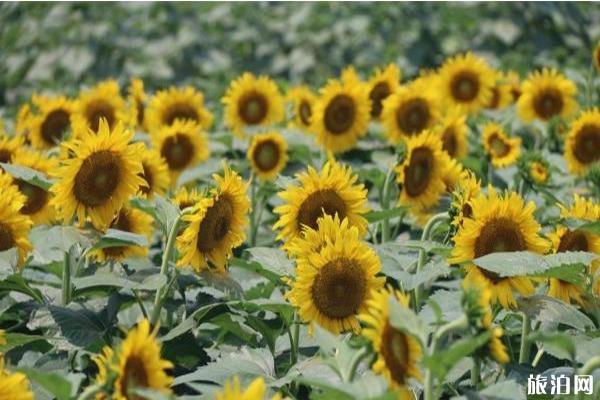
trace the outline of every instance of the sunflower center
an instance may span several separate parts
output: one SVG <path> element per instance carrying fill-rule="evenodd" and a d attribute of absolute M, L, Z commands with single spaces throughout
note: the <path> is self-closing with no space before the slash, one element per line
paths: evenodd
<path fill-rule="evenodd" d="M 267 115 L 268 109 L 268 104 L 265 96 L 255 91 L 248 93 L 241 98 L 238 104 L 239 111 L 241 119 L 247 124 L 252 125 L 261 123 Z"/>
<path fill-rule="evenodd" d="M 371 116 L 374 118 L 378 118 L 381 114 L 383 107 L 382 103 L 384 99 L 388 97 L 391 93 L 389 85 L 385 82 L 378 82 L 372 89 L 369 94 L 370 102 L 371 100 Z"/>
<path fill-rule="evenodd" d="M 504 140 L 498 135 L 494 133 L 490 138 L 489 142 L 492 153 L 497 157 L 502 157 L 506 155 L 510 152 L 510 148 Z"/>
<path fill-rule="evenodd" d="M 86 118 L 89 124 L 91 129 L 95 132 L 97 132 L 99 128 L 100 119 L 104 117 L 107 121 L 109 127 L 112 128 L 115 122 L 115 111 L 112 105 L 104 100 L 98 100 L 88 105 L 86 112 Z"/>
<path fill-rule="evenodd" d="M 314 304 L 319 311 L 329 318 L 340 319 L 348 317 L 357 313 L 363 302 L 366 292 L 366 277 L 364 272 L 360 266 L 353 260 L 345 258 L 340 258 L 329 262 L 320 269 L 313 284 L 311 293 Z"/>
<path fill-rule="evenodd" d="M 450 127 L 446 128 L 442 136 L 443 148 L 451 157 L 455 157 L 457 151 L 458 143 L 457 145 L 456 134 L 454 129 L 451 125 Z"/>
<path fill-rule="evenodd" d="M 499 106 L 500 98 L 500 92 L 498 87 L 494 86 L 492 89 L 492 95 L 488 108 L 494 109 L 498 107 Z"/>
<path fill-rule="evenodd" d="M 139 99 L 136 99 L 137 119 L 138 126 L 142 126 L 144 121 L 145 113 L 145 106 L 143 102 Z"/>
<path fill-rule="evenodd" d="M 143 194 L 147 195 L 151 192 L 153 184 L 154 179 L 151 171 L 149 167 L 144 163 L 142 163 L 143 171 L 140 175 L 145 181 L 147 185 L 142 185 L 140 186 L 140 190 Z"/>
<path fill-rule="evenodd" d="M 423 98 L 414 98 L 405 103 L 397 110 L 396 115 L 397 123 L 401 130 L 411 135 L 418 133 L 425 129 L 430 119 L 430 112 L 428 104 Z"/>
<path fill-rule="evenodd" d="M 394 381 L 400 384 L 405 382 L 408 371 L 410 356 L 410 349 L 408 343 L 408 339 L 403 332 L 393 327 L 387 321 L 383 330 L 381 340 L 381 352 Z"/>
<path fill-rule="evenodd" d="M 451 91 L 452 97 L 460 102 L 469 102 L 473 100 L 477 97 L 479 90 L 479 80 L 476 74 L 469 71 L 461 71 L 455 75 L 451 82 Z"/>
<path fill-rule="evenodd" d="M 167 162 L 170 170 L 181 170 L 188 166 L 194 155 L 194 147 L 190 139 L 186 135 L 179 133 L 166 138 L 161 148 L 161 155 Z"/>
<path fill-rule="evenodd" d="M 163 120 L 166 125 L 172 125 L 176 120 L 180 120 L 184 121 L 189 120 L 196 122 L 199 122 L 199 117 L 195 109 L 191 104 L 183 103 L 175 103 L 167 109 L 164 115 Z"/>
<path fill-rule="evenodd" d="M 111 228 L 116 229 L 121 231 L 130 232 L 132 231 L 132 225 L 130 220 L 127 214 L 121 211 L 111 224 Z M 106 255 L 110 257 L 116 257 L 121 256 L 126 248 L 125 246 L 115 246 L 113 247 L 104 248 L 103 250 Z"/>
<path fill-rule="evenodd" d="M 234 207 L 230 198 L 226 196 L 220 196 L 211 207 L 206 210 L 206 213 L 200 225 L 197 241 L 197 248 L 202 252 L 206 253 L 216 248 L 227 234 L 230 228 L 234 212 Z"/>
<path fill-rule="evenodd" d="M 311 106 L 309 102 L 305 100 L 302 100 L 299 106 L 299 115 L 301 120 L 303 124 L 307 126 L 310 125 L 310 120 L 312 115 L 312 111 Z"/>
<path fill-rule="evenodd" d="M 339 94 L 330 101 L 326 108 L 324 118 L 324 123 L 327 130 L 333 134 L 336 135 L 344 134 L 353 124 L 355 117 L 355 105 L 353 100 L 350 96 L 343 94 Z"/>
<path fill-rule="evenodd" d="M 539 93 L 533 100 L 533 106 L 535 111 L 537 115 L 544 119 L 549 119 L 556 115 L 560 113 L 564 105 L 563 103 L 563 99 L 559 90 L 552 88 L 547 88 Z"/>
<path fill-rule="evenodd" d="M 491 253 L 498 252 L 507 252 L 522 251 L 526 250 L 526 241 L 518 225 L 513 221 L 505 217 L 500 217 L 489 220 L 483 227 L 478 237 L 475 242 L 475 259 Z"/>
<path fill-rule="evenodd" d="M 10 150 L 6 149 L 0 149 L 0 162 L 5 163 L 9 163 L 12 159 L 12 153 Z"/>
<path fill-rule="evenodd" d="M 264 141 L 258 144 L 254 152 L 254 161 L 258 168 L 262 171 L 270 171 L 277 165 L 280 158 L 279 149 L 276 143 L 272 141 L 268 140 L 269 141 Z"/>
<path fill-rule="evenodd" d="M 127 400 L 144 400 L 144 398 L 133 394 L 130 394 L 129 391 L 137 388 L 145 388 L 149 386 L 149 379 L 146 372 L 146 367 L 143 360 L 135 356 L 130 356 L 127 361 L 124 367 L 124 374 L 122 383 L 123 389 L 127 396 Z"/>
<path fill-rule="evenodd" d="M 70 121 L 70 114 L 66 110 L 58 109 L 49 113 L 44 120 L 41 126 L 41 135 L 44 141 L 49 144 L 54 145 L 60 141 L 69 127 Z"/>
<path fill-rule="evenodd" d="M 411 157 L 409 164 L 405 167 L 404 172 L 405 177 L 404 186 L 406 191 L 409 196 L 414 197 L 418 196 L 424 192 L 428 187 L 433 168 L 434 160 L 433 155 L 430 149 L 423 147 L 419 147 L 412 150 Z"/>
<path fill-rule="evenodd" d="M 25 215 L 29 215 L 33 214 L 42 209 L 48 200 L 48 195 L 46 191 L 41 188 L 22 180 L 18 180 L 16 182 L 21 193 L 25 195 L 27 199 L 20 211 Z"/>
<path fill-rule="evenodd" d="M 342 221 L 346 214 L 346 206 L 342 198 L 332 189 L 324 189 L 313 193 L 306 198 L 299 208 L 297 219 L 297 226 L 300 231 L 304 225 L 314 229 L 318 229 L 317 220 L 324 215 L 335 216 L 336 213 Z"/>
<path fill-rule="evenodd" d="M 575 231 L 567 230 L 561 238 L 558 248 L 558 252 L 575 251 L 589 251 L 588 241 L 584 233 L 579 231 Z"/>
<path fill-rule="evenodd" d="M 73 190 L 77 200 L 87 206 L 98 206 L 106 202 L 112 195 L 118 186 L 121 176 L 121 163 L 118 155 L 111 151 L 107 150 L 104 150 L 93 153 L 85 159 L 76 175 Z"/>
<path fill-rule="evenodd" d="M 12 233 L 9 228 L 0 223 L 0 251 L 5 251 L 15 246 L 15 242 Z"/>
<path fill-rule="evenodd" d="M 574 150 L 574 155 L 581 163 L 588 164 L 600 160 L 600 126 L 592 124 L 585 124 L 579 131 L 576 136 Z"/>

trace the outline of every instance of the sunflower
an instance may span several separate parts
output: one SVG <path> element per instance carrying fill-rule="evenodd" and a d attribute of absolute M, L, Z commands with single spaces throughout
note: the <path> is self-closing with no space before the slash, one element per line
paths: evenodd
<path fill-rule="evenodd" d="M 119 121 L 127 126 L 132 125 L 131 114 L 125 101 L 120 94 L 119 84 L 114 80 L 107 80 L 97 84 L 96 86 L 80 94 L 73 107 L 72 124 L 75 135 L 86 135 L 90 129 L 94 132 L 98 132 L 101 119 L 105 119 L 110 130 L 114 129 Z"/>
<path fill-rule="evenodd" d="M 461 174 L 459 181 L 456 186 L 452 196 L 451 208 L 453 217 L 452 220 L 452 224 L 457 227 L 462 226 L 464 218 L 472 218 L 473 214 L 473 210 L 471 204 L 472 200 L 479 196 L 481 192 L 481 184 L 473 172 L 469 170 L 464 170 Z"/>
<path fill-rule="evenodd" d="M 320 250 L 307 255 L 305 261 L 297 264 L 295 280 L 292 284 L 292 289 L 286 294 L 286 298 L 298 309 L 298 313 L 302 320 L 310 324 L 309 331 L 312 332 L 313 324 L 317 324 L 335 334 L 349 330 L 356 332 L 360 330 L 358 315 L 367 311 L 367 305 L 375 290 L 381 289 L 386 278 L 376 276 L 381 270 L 380 260 L 374 251 L 367 243 L 360 240 L 357 229 L 349 229 L 344 237 L 338 236 L 327 242 Z"/>
<path fill-rule="evenodd" d="M 483 128 L 483 143 L 486 153 L 490 156 L 492 165 L 499 168 L 507 167 L 515 163 L 521 154 L 521 139 L 517 137 L 513 138 L 508 137 L 501 126 L 494 122 L 488 122 Z"/>
<path fill-rule="evenodd" d="M 542 69 L 544 70 L 534 72 L 522 83 L 521 88 L 522 93 L 517 103 L 518 114 L 523 121 L 530 122 L 536 119 L 543 121 L 547 121 L 556 116 L 567 117 L 574 113 L 577 107 L 577 103 L 575 97 L 577 90 L 576 85 L 570 80 L 566 78 L 555 69 Z"/>
<path fill-rule="evenodd" d="M 18 149 L 19 149 L 24 145 L 25 137 L 23 136 L 12 136 L 14 137 L 6 136 L 0 136 L 0 163 L 11 163 Z"/>
<path fill-rule="evenodd" d="M 3 194 L 0 198 L 0 252 L 16 247 L 18 251 L 18 256 L 17 265 L 22 266 L 25 260 L 26 255 L 33 248 L 28 238 L 32 223 L 31 219 L 26 215 L 21 214 L 20 211 L 25 203 L 25 199 L 23 195 L 15 189 L 5 173 L 0 173 L 0 183 L 2 184 Z"/>
<path fill-rule="evenodd" d="M 242 391 L 238 377 L 234 375 L 233 379 L 226 381 L 222 392 L 215 393 L 215 400 L 261 400 L 265 399 L 266 387 L 264 379 L 261 377 L 254 379 L 246 389 Z M 280 400 L 281 396 L 277 394 L 270 399 L 273 400 Z"/>
<path fill-rule="evenodd" d="M 522 276 L 502 277 L 495 273 L 478 267 L 469 261 L 494 252 L 530 251 L 538 253 L 545 253 L 549 246 L 539 235 L 540 226 L 533 217 L 536 206 L 532 201 L 526 204 L 522 197 L 513 191 L 500 197 L 493 187 L 488 186 L 488 196 L 480 195 L 471 201 L 472 217 L 463 219 L 463 223 L 459 227 L 454 239 L 455 246 L 452 251 L 450 262 L 455 263 L 466 263 L 465 268 L 467 272 L 466 280 L 476 281 L 483 286 L 489 287 L 492 293 L 492 303 L 499 303 L 506 308 L 516 305 L 513 295 L 513 288 L 523 295 L 533 295 L 534 288 L 530 278 Z"/>
<path fill-rule="evenodd" d="M 459 181 L 462 173 L 464 169 L 461 163 L 456 160 L 445 155 L 445 160 L 446 166 L 444 174 L 443 179 L 445 185 L 445 189 L 447 193 L 452 193 Z"/>
<path fill-rule="evenodd" d="M 205 195 L 194 188 L 188 190 L 185 186 L 181 186 L 177 191 L 173 200 L 178 207 L 181 211 L 187 208 L 195 206 Z"/>
<path fill-rule="evenodd" d="M 166 162 L 170 176 L 171 184 L 175 185 L 180 174 L 186 169 L 208 159 L 210 155 L 207 136 L 195 122 L 189 120 L 185 121 L 178 119 L 171 125 L 166 125 L 160 128 L 152 138 L 154 146 Z"/>
<path fill-rule="evenodd" d="M 408 307 L 409 297 L 400 292 L 389 289 L 382 289 L 374 293 L 368 303 L 367 310 L 358 317 L 366 326 L 362 331 L 362 335 L 370 341 L 378 357 L 372 367 L 375 372 L 384 376 L 392 388 L 397 389 L 409 395 L 405 398 L 413 398 L 408 388 L 408 379 L 413 378 L 421 381 L 422 376 L 418 367 L 422 354 L 421 345 L 416 339 L 405 332 L 395 327 L 390 323 L 389 302 L 392 296 L 399 301 L 402 306 Z"/>
<path fill-rule="evenodd" d="M 450 158 L 442 149 L 442 143 L 432 131 L 425 131 L 419 135 L 408 138 L 406 142 L 407 152 L 403 163 L 396 167 L 397 183 L 402 186 L 399 204 L 413 206 L 417 209 L 426 209 L 438 204 L 441 196 L 446 191 L 446 185 L 444 180 Z"/>
<path fill-rule="evenodd" d="M 21 136 L 29 140 L 29 135 L 31 118 L 32 114 L 31 106 L 29 103 L 25 103 L 21 105 L 17 113 L 15 121 L 15 136 Z"/>
<path fill-rule="evenodd" d="M 383 103 L 383 110 L 381 114 L 381 118 L 384 130 L 389 140 L 393 143 L 398 143 L 404 138 L 414 136 L 433 126 L 437 121 L 439 117 L 437 98 L 432 86 L 425 84 L 425 81 L 419 80 L 400 88 L 394 93 L 387 97 Z"/>
<path fill-rule="evenodd" d="M 98 371 L 95 377 L 94 383 L 103 386 L 107 386 L 109 382 L 109 376 L 112 371 L 114 363 L 115 355 L 114 351 L 108 346 L 104 346 L 100 354 L 97 354 L 91 357 L 91 359 L 94 363 Z M 96 393 L 95 400 L 107 400 L 108 396 L 104 393 L 100 392 L 101 393 Z"/>
<path fill-rule="evenodd" d="M 383 101 L 389 96 L 396 92 L 400 87 L 401 72 L 396 64 L 389 64 L 386 68 L 382 70 L 378 68 L 368 82 L 369 90 L 369 98 L 371 102 L 371 118 L 375 120 L 380 118 L 383 108 Z"/>
<path fill-rule="evenodd" d="M 511 85 L 506 83 L 504 75 L 502 73 L 496 72 L 497 78 L 495 83 L 491 89 L 491 96 L 489 101 L 486 105 L 486 108 L 494 110 L 502 109 L 509 105 L 512 101 Z"/>
<path fill-rule="evenodd" d="M 462 112 L 475 113 L 489 104 L 492 98 L 492 89 L 495 83 L 495 76 L 494 72 L 484 59 L 480 58 L 469 52 L 469 53 L 458 55 L 450 59 L 446 60 L 440 69 L 439 74 L 441 86 L 441 96 L 449 104 L 458 107 Z"/>
<path fill-rule="evenodd" d="M 571 206 L 568 208 L 562 205 L 559 205 L 560 211 L 560 216 L 563 218 L 570 218 L 581 219 L 591 221 L 600 221 L 600 204 L 596 203 L 591 199 L 587 199 L 574 193 L 574 200 Z"/>
<path fill-rule="evenodd" d="M 143 80 L 136 78 L 132 78 L 127 90 L 128 96 L 128 101 L 130 105 L 133 109 L 132 114 L 135 114 L 136 128 L 143 130 L 147 130 L 145 120 L 145 115 L 147 96 L 145 91 L 144 84 Z"/>
<path fill-rule="evenodd" d="M 549 163 L 541 154 L 534 152 L 528 152 L 519 158 L 518 165 L 520 173 L 524 180 L 531 184 L 544 186 L 550 182 L 550 174 L 551 172 Z"/>
<path fill-rule="evenodd" d="M 202 198 L 195 206 L 192 213 L 184 216 L 183 220 L 190 224 L 177 239 L 177 247 L 182 256 L 177 266 L 185 266 L 190 264 L 199 272 L 209 267 L 209 262 L 219 272 L 224 272 L 227 261 L 232 255 L 232 250 L 244 242 L 250 204 L 247 194 L 248 184 L 238 175 L 226 165 L 223 176 L 213 175 L 217 186 L 211 190 L 209 195 Z"/>
<path fill-rule="evenodd" d="M 317 134 L 317 142 L 328 150 L 335 152 L 342 152 L 353 148 L 360 137 L 364 136 L 367 132 L 370 116 L 370 103 L 366 86 L 360 83 L 341 80 L 330 80 L 320 91 L 320 95 L 314 106 L 314 111 L 311 123 L 311 130 Z"/>
<path fill-rule="evenodd" d="M 466 156 L 468 152 L 468 143 L 467 139 L 468 131 L 468 127 L 466 121 L 466 115 L 461 113 L 455 108 L 447 112 L 445 116 L 441 120 L 433 129 L 442 139 L 442 149 L 451 157 L 457 159 Z"/>
<path fill-rule="evenodd" d="M 255 127 L 265 127 L 279 123 L 284 117 L 284 101 L 275 82 L 270 78 L 266 76 L 255 77 L 253 74 L 247 72 L 232 82 L 221 100 L 225 107 L 224 113 L 225 125 L 233 131 L 238 137 L 244 137 L 247 129 Z"/>
<path fill-rule="evenodd" d="M 293 125 L 301 129 L 305 132 L 310 132 L 311 120 L 313 112 L 313 108 L 317 97 L 316 96 L 309 87 L 303 85 L 292 88 L 287 94 L 286 98 L 293 103 L 293 110 L 294 120 Z"/>
<path fill-rule="evenodd" d="M 356 69 L 353 65 L 347 65 L 342 71 L 339 78 L 344 84 L 355 85 L 362 85 L 366 84 L 362 80 L 359 74 Z"/>
<path fill-rule="evenodd" d="M 34 224 L 43 224 L 51 222 L 54 218 L 55 210 L 51 203 L 50 193 L 39 187 L 20 179 L 15 179 L 15 184 L 21 193 L 26 196 L 26 200 L 23 206 L 20 210 L 22 214 L 29 216 Z M 26 167 L 42 173 L 42 174 L 47 175 L 57 167 L 58 163 L 56 159 L 47 157 L 37 152 L 25 149 L 21 149 L 17 151 L 13 160 L 13 164 Z"/>
<path fill-rule="evenodd" d="M 585 174 L 591 165 L 600 161 L 600 109 L 595 108 L 582 113 L 571 125 L 571 128 L 566 138 L 564 151 L 564 155 L 570 172 L 580 175 Z"/>
<path fill-rule="evenodd" d="M 138 234 L 144 236 L 150 241 L 153 230 L 153 220 L 148 214 L 125 204 L 110 225 L 109 228 L 131 233 Z M 120 261 L 132 257 L 143 257 L 149 252 L 147 247 L 131 245 L 133 246 L 120 246 L 97 249 L 91 252 L 90 256 L 95 257 L 98 261 L 102 262 L 110 260 Z"/>
<path fill-rule="evenodd" d="M 2 356 L 0 353 L 0 399 L 5 400 L 34 400 L 34 395 L 29 386 L 29 382 L 25 374 L 19 372 L 11 373 L 4 368 L 4 361 Z"/>
<path fill-rule="evenodd" d="M 597 71 L 600 71 L 600 41 L 598 41 L 593 51 L 592 58 L 593 56 L 593 63 Z"/>
<path fill-rule="evenodd" d="M 150 132 L 154 133 L 168 127 L 173 127 L 179 120 L 179 124 L 196 125 L 202 131 L 208 129 L 211 125 L 213 121 L 213 115 L 204 107 L 204 96 L 201 92 L 190 86 L 182 88 L 172 87 L 166 90 L 161 90 L 154 95 L 145 111 L 146 124 Z"/>
<path fill-rule="evenodd" d="M 86 134 L 82 133 L 80 138 L 70 141 L 64 145 L 65 151 L 73 153 L 73 157 L 63 160 L 61 166 L 51 173 L 57 180 L 50 189 L 54 196 L 53 200 L 59 217 L 69 222 L 76 214 L 81 225 L 88 217 L 97 229 L 103 230 L 112 222 L 122 205 L 144 185 L 143 168 L 139 158 L 145 149 L 142 143 L 129 144 L 133 136 L 133 132 L 125 129 L 122 123 L 118 123 L 112 130 L 105 119 L 101 119 L 97 133 L 90 129 Z"/>
<path fill-rule="evenodd" d="M 494 359 L 501 364 L 505 364 L 509 362 L 510 358 L 506 348 L 501 339 L 502 339 L 504 332 L 502 327 L 497 326 L 490 329 L 491 333 L 490 341 L 488 343 L 488 349 L 493 359 Z"/>
<path fill-rule="evenodd" d="M 29 125 L 29 137 L 33 146 L 39 149 L 49 149 L 61 143 L 69 133 L 71 129 L 71 117 L 73 114 L 73 102 L 62 95 L 58 97 L 36 97 L 34 101 L 40 113 L 31 115 Z"/>
<path fill-rule="evenodd" d="M 296 175 L 299 185 L 290 186 L 277 194 L 286 203 L 277 207 L 273 211 L 279 215 L 279 219 L 274 225 L 274 229 L 281 229 L 277 239 L 288 241 L 300 235 L 304 225 L 316 230 L 318 226 L 317 220 L 324 215 L 338 215 L 340 219 L 348 218 L 350 224 L 357 227 L 362 236 L 367 230 L 367 221 L 363 215 L 368 211 L 367 198 L 367 189 L 361 184 L 357 183 L 358 177 L 352 173 L 351 168 L 343 166 L 334 160 L 330 160 L 323 167 L 320 173 L 310 166 L 307 171 Z"/>
<path fill-rule="evenodd" d="M 529 167 L 529 174 L 533 181 L 538 184 L 543 184 L 547 182 L 549 177 L 549 170 L 547 166 L 542 163 L 538 161 L 533 161 Z"/>
<path fill-rule="evenodd" d="M 145 149 L 141 157 L 141 162 L 143 169 L 142 176 L 145 182 L 144 184 L 140 186 L 141 195 L 147 198 L 152 198 L 156 194 L 164 194 L 170 183 L 170 179 L 168 166 L 164 158 L 154 149 Z"/>
<path fill-rule="evenodd" d="M 522 92 L 521 89 L 521 79 L 518 73 L 514 71 L 507 71 L 504 75 L 505 84 L 509 86 L 512 100 L 512 103 L 517 102 Z"/>
<path fill-rule="evenodd" d="M 261 180 L 271 180 L 277 177 L 277 176 L 285 166 L 288 160 L 288 147 L 287 143 L 282 135 L 276 132 L 258 134 L 253 137 L 249 148 L 247 152 L 247 157 L 254 172 Z"/>
<path fill-rule="evenodd" d="M 137 327 L 130 330 L 125 339 L 120 346 L 118 356 L 118 376 L 115 382 L 114 400 L 132 400 L 140 398 L 130 390 L 137 388 L 148 388 L 166 394 L 171 393 L 170 386 L 173 380 L 164 370 L 173 368 L 172 363 L 161 358 L 160 354 L 161 350 L 160 344 L 156 339 L 157 330 L 151 331 L 149 322 L 144 319 Z"/>

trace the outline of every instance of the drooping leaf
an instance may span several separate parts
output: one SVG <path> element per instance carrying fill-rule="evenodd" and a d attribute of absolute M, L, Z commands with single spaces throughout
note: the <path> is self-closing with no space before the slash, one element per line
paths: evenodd
<path fill-rule="evenodd" d="M 60 328 L 63 335 L 73 344 L 79 346 L 85 346 L 102 337 L 108 328 L 99 316 L 93 312 L 84 308 L 76 309 L 54 306 L 49 306 L 50 313 L 57 324 Z"/>
<path fill-rule="evenodd" d="M 0 293 L 14 291 L 22 293 L 31 297 L 40 303 L 44 303 L 44 299 L 40 290 L 36 288 L 32 288 L 25 280 L 21 275 L 17 274 L 13 274 L 4 279 L 0 283 Z"/>
<path fill-rule="evenodd" d="M 35 382 L 51 394 L 58 400 L 69 400 L 71 397 L 71 383 L 62 375 L 58 373 L 48 372 L 43 372 L 37 369 L 31 368 L 20 368 L 19 370 L 27 376 L 27 378 Z"/>
<path fill-rule="evenodd" d="M 260 263 L 262 267 L 269 271 L 271 271 L 280 276 L 292 275 L 294 268 L 293 263 L 281 249 L 276 248 L 258 247 L 246 249 L 251 255 L 251 260 L 255 261 Z"/>
<path fill-rule="evenodd" d="M 563 252 L 544 256 L 534 253 L 526 251 L 521 251 L 517 252 L 500 252 L 488 254 L 473 260 L 476 265 L 487 270 L 495 273 L 502 277 L 519 276 L 524 276 L 540 274 L 557 267 L 582 264 L 588 265 L 599 256 L 588 252 Z"/>
<path fill-rule="evenodd" d="M 364 216 L 370 224 L 378 222 L 387 219 L 398 217 L 406 213 L 409 207 L 400 206 L 398 207 L 392 208 L 385 210 L 375 210 L 367 212 Z"/>
<path fill-rule="evenodd" d="M 583 331 L 594 328 L 594 324 L 591 319 L 574 307 L 559 300 L 545 295 L 535 295 L 530 297 L 525 297 L 518 300 L 519 309 L 529 315 L 532 319 L 544 322 L 552 322 L 567 325 L 576 329 Z"/>
<path fill-rule="evenodd" d="M 576 351 L 574 343 L 570 335 L 559 332 L 550 332 L 546 333 L 539 331 L 529 335 L 528 340 L 535 342 L 541 343 L 546 351 L 547 352 L 557 358 L 562 359 L 574 359 Z"/>
<path fill-rule="evenodd" d="M 428 331 L 427 328 L 423 322 L 412 310 L 407 307 L 402 305 L 397 299 L 390 295 L 389 304 L 389 314 L 390 324 L 395 328 L 403 331 L 419 340 L 422 345 L 427 344 L 427 335 Z"/>
<path fill-rule="evenodd" d="M 95 249 L 99 249 L 115 247 L 132 246 L 137 246 L 146 247 L 148 244 L 147 238 L 143 235 L 137 234 L 130 232 L 123 231 L 115 229 L 108 229 L 106 233 L 100 237 L 97 243 L 93 246 Z"/>
<path fill-rule="evenodd" d="M 16 165 L 4 163 L 0 163 L 1 167 L 15 178 L 22 180 L 30 184 L 40 188 L 46 191 L 52 186 L 53 182 L 43 173 L 25 166 L 20 165 Z"/>

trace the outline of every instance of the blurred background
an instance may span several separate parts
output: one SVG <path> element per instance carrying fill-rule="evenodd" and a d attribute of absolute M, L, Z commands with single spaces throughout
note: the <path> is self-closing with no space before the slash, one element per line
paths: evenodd
<path fill-rule="evenodd" d="M 304 82 L 317 87 L 350 63 L 366 76 L 376 66 L 392 62 L 400 64 L 404 77 L 414 76 L 422 68 L 436 67 L 448 56 L 463 50 L 473 50 L 484 56 L 496 67 L 511 68 L 523 74 L 537 66 L 560 66 L 563 71 L 574 68 L 586 70 L 591 62 L 590 53 L 600 33 L 600 5 L 593 3 L 231 3 L 5 3 L 0 4 L 0 113 L 5 117 L 13 117 L 18 105 L 36 92 L 60 92 L 75 95 L 81 86 L 112 76 L 125 85 L 132 76 L 142 77 L 150 90 L 172 85 L 194 84 L 206 93 L 208 106 L 214 110 L 229 81 L 246 70 L 273 76 L 283 85 Z"/>

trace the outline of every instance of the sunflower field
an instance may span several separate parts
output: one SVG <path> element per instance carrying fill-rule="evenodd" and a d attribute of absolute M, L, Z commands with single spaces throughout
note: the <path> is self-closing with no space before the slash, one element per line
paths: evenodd
<path fill-rule="evenodd" d="M 281 400 L 600 399 L 600 8 L 592 3 L 111 3 L 2 3 L 0 11 L 0 400 L 164 400 L 168 399 Z"/>

